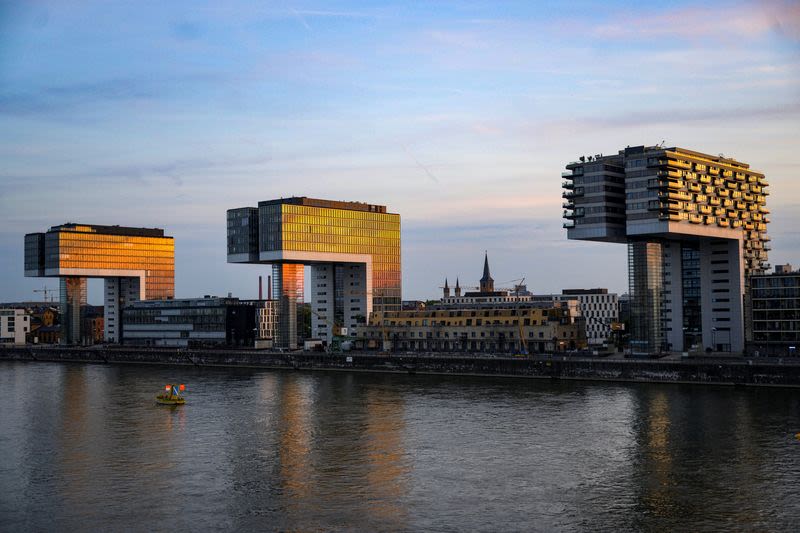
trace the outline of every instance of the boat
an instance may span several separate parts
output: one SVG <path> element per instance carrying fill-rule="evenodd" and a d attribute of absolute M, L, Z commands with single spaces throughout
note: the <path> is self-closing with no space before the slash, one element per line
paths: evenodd
<path fill-rule="evenodd" d="M 182 396 L 182 392 L 185 391 L 185 384 L 180 384 L 179 386 L 167 384 L 162 394 L 157 395 L 155 399 L 157 404 L 174 406 L 179 405 L 185 405 L 185 398 Z"/>

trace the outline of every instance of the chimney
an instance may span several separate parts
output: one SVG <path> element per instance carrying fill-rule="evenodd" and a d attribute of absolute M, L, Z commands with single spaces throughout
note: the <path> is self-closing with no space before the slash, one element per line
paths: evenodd
<path fill-rule="evenodd" d="M 272 299 L 272 287 L 271 276 L 268 276 L 268 280 L 267 287 L 268 287 L 267 294 L 267 299 L 270 300 Z"/>
<path fill-rule="evenodd" d="M 261 300 L 263 299 L 262 284 L 262 277 L 263 276 L 259 275 L 258 280 L 258 299 Z"/>

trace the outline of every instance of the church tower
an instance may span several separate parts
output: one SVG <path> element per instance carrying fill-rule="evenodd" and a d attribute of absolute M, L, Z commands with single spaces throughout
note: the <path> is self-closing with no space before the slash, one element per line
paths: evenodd
<path fill-rule="evenodd" d="M 461 295 L 461 289 L 459 285 L 459 280 L 457 276 L 457 279 L 455 287 L 455 297 L 460 297 Z"/>
<path fill-rule="evenodd" d="M 450 289 L 449 287 L 447 278 L 446 277 L 445 282 L 443 289 L 443 298 L 448 298 L 450 295 Z"/>
<path fill-rule="evenodd" d="M 488 261 L 488 251 L 485 256 L 485 259 L 483 272 L 483 276 L 480 281 L 480 292 L 485 293 L 494 292 L 494 280 L 491 278 L 490 273 Z"/>

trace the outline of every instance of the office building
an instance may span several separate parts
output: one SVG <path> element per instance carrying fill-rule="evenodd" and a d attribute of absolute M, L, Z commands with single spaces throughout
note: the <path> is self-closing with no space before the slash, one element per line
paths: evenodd
<path fill-rule="evenodd" d="M 51 227 L 46 233 L 33 233 L 25 235 L 25 276 L 30 277 L 58 277 L 60 281 L 61 342 L 65 344 L 79 344 L 84 337 L 82 309 L 86 306 L 87 278 L 104 278 L 104 337 L 106 342 L 118 343 L 120 339 L 121 308 L 128 303 L 140 300 L 174 298 L 174 238 L 165 235 L 162 229 L 90 225 L 69 223 Z"/>
<path fill-rule="evenodd" d="M 748 353 L 768 356 L 797 356 L 800 345 L 800 271 L 792 270 L 791 265 L 776 265 L 775 273 L 752 276 L 749 296 L 752 312 L 752 326 L 751 333 L 748 337 Z"/>
<path fill-rule="evenodd" d="M 274 302 L 267 300 L 240 300 L 236 298 L 224 298 L 207 296 L 203 298 L 139 301 L 131 303 L 122 310 L 123 330 L 122 344 L 140 346 L 181 347 L 254 347 L 255 341 L 271 337 L 273 333 L 270 329 L 274 324 L 271 312 L 274 308 Z"/>
<path fill-rule="evenodd" d="M 26 343 L 26 336 L 30 330 L 30 317 L 25 309 L 15 308 L 0 308 L 0 344 L 23 345 Z"/>
<path fill-rule="evenodd" d="M 767 269 L 767 183 L 763 174 L 732 158 L 673 147 L 627 147 L 615 155 L 583 157 L 567 165 L 563 178 L 564 217 L 569 239 L 627 243 L 631 324 L 630 335 L 632 352 L 646 354 L 659 352 L 709 349 L 739 353 L 743 351 L 746 279 Z"/>
<path fill-rule="evenodd" d="M 409 351 L 445 351 L 511 353 L 538 353 L 582 349 L 586 348 L 585 324 L 582 318 L 575 314 L 575 308 L 558 305 L 548 307 L 530 303 L 513 303 L 462 305 L 442 305 L 420 310 L 407 311 L 373 312 L 368 325 L 357 327 L 356 346 L 360 348 Z"/>
<path fill-rule="evenodd" d="M 400 215 L 387 212 L 385 206 L 354 202 L 344 202 L 297 197 L 259 202 L 258 207 L 233 208 L 227 212 L 228 234 L 228 263 L 260 263 L 272 265 L 272 297 L 279 301 L 277 345 L 292 348 L 297 347 L 297 303 L 302 301 L 304 289 L 304 265 L 310 265 L 312 336 L 331 343 L 333 337 L 366 322 L 371 312 L 401 310 L 400 235 Z"/>

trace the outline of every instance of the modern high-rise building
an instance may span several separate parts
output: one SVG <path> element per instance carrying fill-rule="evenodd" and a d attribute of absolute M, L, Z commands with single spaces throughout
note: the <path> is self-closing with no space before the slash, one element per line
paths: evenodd
<path fill-rule="evenodd" d="M 277 346 L 297 347 L 297 302 L 302 301 L 304 290 L 304 265 L 311 265 L 311 288 L 312 336 L 330 342 L 336 334 L 366 323 L 372 311 L 399 311 L 401 307 L 400 234 L 400 215 L 388 213 L 385 206 L 354 202 L 344 202 L 298 197 L 258 202 L 258 208 L 247 207 L 228 210 L 228 263 L 260 263 L 273 265 L 272 296 L 279 301 Z"/>
<path fill-rule="evenodd" d="M 750 318 L 751 328 L 747 339 L 749 347 L 747 352 L 773 356 L 797 356 L 800 352 L 800 280 L 800 271 L 793 270 L 791 265 L 776 265 L 774 273 L 752 276 L 749 297 L 749 306 L 752 314 Z"/>
<path fill-rule="evenodd" d="M 91 225 L 69 223 L 51 227 L 46 233 L 33 233 L 25 235 L 25 277 L 60 277 L 60 297 L 62 334 L 61 343 L 78 344 L 84 336 L 82 330 L 82 310 L 86 305 L 87 278 L 104 278 L 104 337 L 106 341 L 116 343 L 120 341 L 121 309 L 126 303 L 142 300 L 174 298 L 174 242 L 172 237 L 164 235 L 163 229 Z"/>
<path fill-rule="evenodd" d="M 566 165 L 567 172 L 562 173 L 565 223 L 569 239 L 624 243 L 628 244 L 628 258 L 632 352 L 639 353 L 701 349 L 741 352 L 744 344 L 746 279 L 767 269 L 768 238 L 767 233 L 766 180 L 763 174 L 734 159 L 675 147 L 640 146 L 626 148 L 613 155 L 583 157 Z"/>

